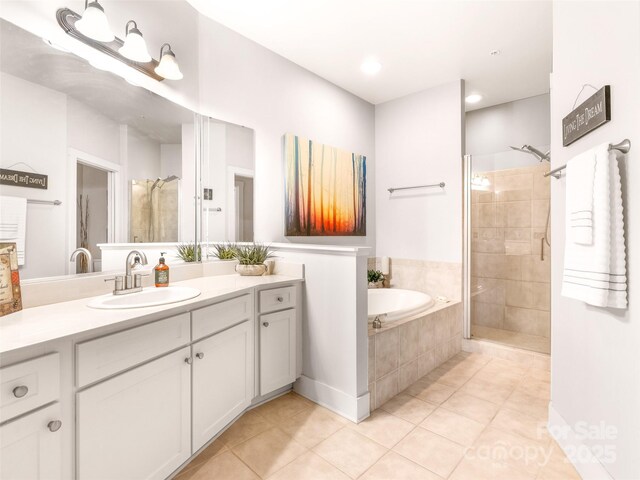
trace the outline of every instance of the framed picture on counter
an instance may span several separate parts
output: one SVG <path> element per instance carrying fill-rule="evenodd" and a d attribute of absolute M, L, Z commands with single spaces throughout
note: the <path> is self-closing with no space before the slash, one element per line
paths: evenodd
<path fill-rule="evenodd" d="M 18 264 L 17 247 L 15 243 L 0 243 L 0 316 L 7 315 L 18 311 L 22 309 L 22 304 Z"/>

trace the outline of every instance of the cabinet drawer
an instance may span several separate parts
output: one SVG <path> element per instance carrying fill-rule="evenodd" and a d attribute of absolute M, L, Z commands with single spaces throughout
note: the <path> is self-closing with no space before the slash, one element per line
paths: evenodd
<path fill-rule="evenodd" d="M 0 423 L 58 399 L 60 395 L 60 358 L 58 353 L 53 353 L 0 369 L 1 388 L 0 397 Z"/>
<path fill-rule="evenodd" d="M 189 343 L 190 336 L 189 313 L 180 315 L 123 331 L 85 342 L 76 345 L 77 387 L 82 387 L 103 378 L 127 369 L 164 353 Z"/>
<path fill-rule="evenodd" d="M 238 297 L 196 310 L 192 312 L 193 328 L 192 335 L 194 340 L 216 333 L 253 317 L 253 304 L 251 295 L 247 294 Z"/>
<path fill-rule="evenodd" d="M 296 292 L 295 287 L 291 286 L 292 287 L 284 287 L 259 291 L 259 303 L 260 313 L 266 313 L 278 310 L 294 307 L 296 303 Z"/>

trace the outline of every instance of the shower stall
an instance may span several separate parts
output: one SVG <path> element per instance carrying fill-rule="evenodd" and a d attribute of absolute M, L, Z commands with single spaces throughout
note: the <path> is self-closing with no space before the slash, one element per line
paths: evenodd
<path fill-rule="evenodd" d="M 543 353 L 550 353 L 550 252 L 552 247 L 550 227 L 550 177 L 544 175 L 549 169 L 549 154 L 546 149 L 526 145 L 522 147 L 506 147 L 505 151 L 487 155 L 465 155 L 465 316 L 466 336 Z"/>
<path fill-rule="evenodd" d="M 130 191 L 130 237 L 129 241 L 134 243 L 175 242 L 179 240 L 180 180 L 177 176 L 171 176 L 164 179 L 159 178 L 155 179 L 132 180 Z"/>

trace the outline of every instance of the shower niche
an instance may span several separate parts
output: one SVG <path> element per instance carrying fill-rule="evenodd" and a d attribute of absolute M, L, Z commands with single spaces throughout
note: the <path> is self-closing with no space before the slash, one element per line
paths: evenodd
<path fill-rule="evenodd" d="M 174 175 L 165 178 L 147 179 L 135 179 L 130 181 L 130 210 L 129 214 L 130 222 L 130 236 L 129 241 L 135 243 L 158 243 L 175 242 L 179 241 L 180 225 L 180 178 Z"/>

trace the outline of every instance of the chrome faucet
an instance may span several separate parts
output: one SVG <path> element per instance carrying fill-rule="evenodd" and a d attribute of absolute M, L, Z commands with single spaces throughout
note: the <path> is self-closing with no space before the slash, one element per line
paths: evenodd
<path fill-rule="evenodd" d="M 133 258 L 138 257 L 141 265 L 147 265 L 148 261 L 146 256 L 143 252 L 136 250 L 131 250 L 126 258 L 125 275 L 117 275 L 113 278 L 105 279 L 105 281 L 115 281 L 115 286 L 113 292 L 114 295 L 120 295 L 138 292 L 142 291 L 142 276 L 148 276 L 148 274 L 144 274 L 136 273 L 132 275 L 132 266 L 138 262 L 133 263 Z"/>
<path fill-rule="evenodd" d="M 88 273 L 94 272 L 93 271 L 93 266 L 92 255 L 90 251 L 88 249 L 84 248 L 78 248 L 72 252 L 70 259 L 70 261 L 75 262 L 77 258 L 81 254 L 85 256 L 87 262 L 88 268 Z"/>

